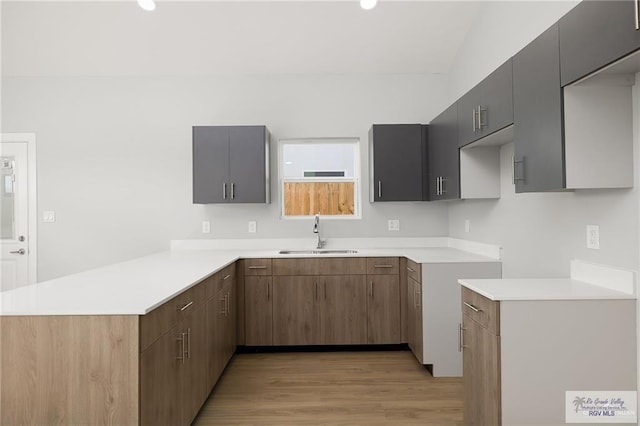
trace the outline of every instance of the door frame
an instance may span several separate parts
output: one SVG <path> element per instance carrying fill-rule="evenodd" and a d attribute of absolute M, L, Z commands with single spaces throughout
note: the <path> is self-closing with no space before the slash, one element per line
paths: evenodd
<path fill-rule="evenodd" d="M 37 244 L 38 240 L 37 235 L 37 184 L 36 161 L 36 137 L 35 133 L 0 133 L 0 143 L 27 143 L 28 193 L 28 243 L 29 253 L 28 264 L 29 276 L 28 285 L 37 283 L 37 257 L 38 249 Z"/>

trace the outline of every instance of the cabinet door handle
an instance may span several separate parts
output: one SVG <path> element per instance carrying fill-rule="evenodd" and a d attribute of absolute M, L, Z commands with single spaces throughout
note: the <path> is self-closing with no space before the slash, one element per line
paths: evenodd
<path fill-rule="evenodd" d="M 226 182 L 223 182 L 222 189 L 223 199 L 226 199 L 227 198 L 226 189 Z"/>
<path fill-rule="evenodd" d="M 465 306 L 469 308 L 475 312 L 477 313 L 482 312 L 482 309 L 480 309 L 471 304 L 467 303 L 468 302 L 463 302 Z"/>
<path fill-rule="evenodd" d="M 374 284 L 372 280 L 370 283 L 370 296 L 373 300 L 374 296 Z"/>
<path fill-rule="evenodd" d="M 378 198 L 381 198 L 382 197 L 381 182 L 379 179 L 378 184 Z"/>
<path fill-rule="evenodd" d="M 487 125 L 482 120 L 482 112 L 487 112 L 487 108 L 483 108 L 480 104 L 478 107 L 478 130 L 482 130 L 483 127 Z"/>
<path fill-rule="evenodd" d="M 190 328 L 188 328 L 187 335 L 187 358 L 191 359 L 190 358 L 191 351 L 190 348 L 191 337 L 190 334 Z"/>
<path fill-rule="evenodd" d="M 234 199 L 235 197 L 235 185 L 232 181 L 231 183 L 231 199 Z"/>
<path fill-rule="evenodd" d="M 416 297 L 417 295 L 416 302 L 416 307 L 421 307 L 421 291 L 416 291 Z"/>
<path fill-rule="evenodd" d="M 317 282 L 314 282 L 314 297 L 316 301 L 318 298 L 318 286 Z"/>
<path fill-rule="evenodd" d="M 462 349 L 468 347 L 467 345 L 464 345 L 464 330 L 467 330 L 463 327 L 462 323 L 459 323 L 459 334 L 458 338 L 459 348 L 459 352 L 462 352 Z"/>
<path fill-rule="evenodd" d="M 226 280 L 232 276 L 229 274 L 227 275 L 223 278 L 223 281 Z"/>
<path fill-rule="evenodd" d="M 266 285 L 267 289 L 267 300 L 270 300 L 270 284 L 268 281 Z"/>
<path fill-rule="evenodd" d="M 219 299 L 219 300 L 221 303 L 221 307 L 219 313 L 221 315 L 226 316 L 226 295 Z"/>
<path fill-rule="evenodd" d="M 475 133 L 477 129 L 475 128 L 477 127 L 476 120 L 476 111 L 474 107 L 472 110 L 472 120 L 473 132 Z"/>
<path fill-rule="evenodd" d="M 640 30 L 640 0 L 636 0 L 634 1 L 635 17 L 635 28 L 636 30 Z"/>
<path fill-rule="evenodd" d="M 193 303 L 195 302 L 191 301 L 189 302 L 180 308 L 179 309 L 181 312 L 184 311 L 193 305 Z"/>
<path fill-rule="evenodd" d="M 446 179 L 443 177 L 441 177 L 440 180 L 440 195 L 443 195 L 447 192 L 444 189 L 444 182 L 448 179 Z"/>
<path fill-rule="evenodd" d="M 514 184 L 515 186 L 516 181 L 524 181 L 524 158 L 521 160 L 516 160 L 514 155 L 513 157 L 512 155 L 512 161 L 513 165 L 512 170 L 512 184 Z M 516 164 L 521 164 L 522 176 L 523 177 L 516 177 Z"/>
<path fill-rule="evenodd" d="M 250 271 L 251 270 L 254 270 L 267 269 L 267 266 L 265 265 L 257 265 L 253 266 L 249 266 Z"/>
<path fill-rule="evenodd" d="M 407 266 L 407 270 L 412 273 L 415 273 L 416 271 L 410 267 Z"/>
<path fill-rule="evenodd" d="M 387 264 L 383 264 L 379 265 L 374 265 L 374 268 L 393 268 L 393 265 Z"/>
<path fill-rule="evenodd" d="M 185 333 L 180 333 L 179 336 L 181 337 L 177 337 L 176 340 L 177 341 L 181 342 L 180 351 L 180 356 L 176 357 L 177 360 L 181 361 L 182 364 L 186 363 L 185 362 Z"/>

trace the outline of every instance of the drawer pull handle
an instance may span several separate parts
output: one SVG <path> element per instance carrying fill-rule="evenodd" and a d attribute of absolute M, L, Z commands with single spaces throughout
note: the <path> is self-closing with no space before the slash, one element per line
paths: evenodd
<path fill-rule="evenodd" d="M 407 270 L 412 273 L 414 273 L 417 271 L 411 268 L 412 267 L 407 267 Z"/>
<path fill-rule="evenodd" d="M 223 281 L 226 280 L 232 276 L 229 274 L 227 275 L 223 278 Z"/>
<path fill-rule="evenodd" d="M 183 306 L 184 307 L 179 308 L 180 311 L 184 311 L 189 308 L 189 307 L 193 305 L 193 303 L 195 302 L 191 301 L 190 302 Z"/>
<path fill-rule="evenodd" d="M 267 266 L 265 265 L 260 265 L 256 266 L 249 266 L 249 269 L 252 270 L 263 269 L 267 269 Z"/>
<path fill-rule="evenodd" d="M 482 309 L 479 309 L 473 305 L 466 302 L 464 302 L 464 305 L 472 310 L 477 313 L 480 312 L 482 312 Z"/>
<path fill-rule="evenodd" d="M 393 268 L 393 265 L 387 264 L 384 264 L 380 265 L 374 265 L 374 268 Z"/>

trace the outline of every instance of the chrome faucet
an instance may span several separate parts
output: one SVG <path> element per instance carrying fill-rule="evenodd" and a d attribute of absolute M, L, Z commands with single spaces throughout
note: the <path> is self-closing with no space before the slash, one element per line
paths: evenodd
<path fill-rule="evenodd" d="M 326 240 L 321 239 L 320 232 L 320 215 L 319 213 L 315 215 L 315 220 L 313 229 L 313 233 L 316 235 L 317 243 L 317 247 L 315 248 L 319 249 L 323 248 L 326 242 Z"/>

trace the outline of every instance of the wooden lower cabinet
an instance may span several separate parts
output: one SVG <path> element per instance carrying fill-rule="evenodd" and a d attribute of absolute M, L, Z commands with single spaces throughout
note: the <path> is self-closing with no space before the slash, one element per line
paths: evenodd
<path fill-rule="evenodd" d="M 345 276 L 327 276 L 318 278 L 319 294 L 319 304 L 320 344 L 330 345 L 353 344 L 367 344 L 367 328 L 366 287 L 365 276 L 359 275 L 347 275 Z"/>
<path fill-rule="evenodd" d="M 245 314 L 244 323 L 244 328 L 245 344 L 248 346 L 266 346 L 273 345 L 272 323 L 273 321 L 273 306 L 272 299 L 273 291 L 272 276 L 246 276 L 244 280 L 244 310 Z"/>
<path fill-rule="evenodd" d="M 206 372 L 208 368 L 209 358 L 207 339 L 208 328 L 206 321 L 206 309 L 204 305 L 200 305 L 187 315 L 178 325 L 178 332 L 182 334 L 180 343 L 184 345 L 184 351 L 178 360 L 180 391 L 182 395 L 182 420 L 180 424 L 186 425 L 191 423 L 206 400 L 211 389 L 208 382 Z"/>
<path fill-rule="evenodd" d="M 318 280 L 315 276 L 273 276 L 273 345 L 317 345 L 321 343 L 319 332 L 319 307 L 317 302 L 319 289 Z"/>
<path fill-rule="evenodd" d="M 499 337 L 466 315 L 463 315 L 463 337 L 464 405 L 464 412 L 463 416 L 465 425 L 501 425 L 500 394 L 500 344 Z"/>
<path fill-rule="evenodd" d="M 419 362 L 423 364 L 423 324 L 422 301 L 422 284 L 408 277 L 407 284 L 407 336 L 408 344 L 414 355 Z"/>
<path fill-rule="evenodd" d="M 368 290 L 367 299 L 367 339 L 366 343 L 373 344 L 396 344 L 401 342 L 400 328 L 401 324 L 400 315 L 400 284 L 398 275 L 367 275 Z"/>

